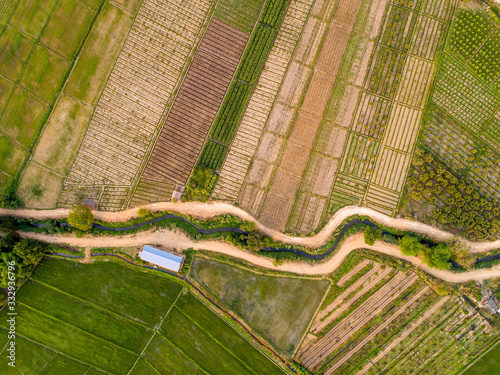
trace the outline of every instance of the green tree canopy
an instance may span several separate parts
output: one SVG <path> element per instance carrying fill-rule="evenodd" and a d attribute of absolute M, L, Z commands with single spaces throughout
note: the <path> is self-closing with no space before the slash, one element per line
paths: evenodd
<path fill-rule="evenodd" d="M 13 253 L 17 256 L 22 259 L 24 263 L 32 265 L 37 263 L 42 257 L 47 248 L 46 244 L 32 239 L 26 238 L 16 243 L 13 249 Z"/>
<path fill-rule="evenodd" d="M 210 196 L 212 190 L 215 183 L 216 177 L 213 170 L 204 166 L 198 165 L 194 169 L 189 181 L 186 191 L 182 198 L 186 201 L 199 201 L 204 202 L 208 200 Z"/>
<path fill-rule="evenodd" d="M 441 243 L 436 246 L 431 248 L 427 247 L 424 247 L 425 261 L 429 267 L 443 270 L 448 269 L 450 265 L 449 261 L 453 253 L 452 249 L 445 244 Z"/>
<path fill-rule="evenodd" d="M 448 244 L 452 252 L 451 259 L 452 260 L 464 268 L 469 269 L 472 267 L 475 262 L 475 258 L 470 251 L 470 248 L 467 247 L 465 243 L 459 241 L 455 241 Z"/>
<path fill-rule="evenodd" d="M 366 244 L 371 246 L 372 245 L 378 240 L 382 237 L 382 231 L 376 228 L 369 226 L 365 229 L 364 234 L 364 240 Z"/>
<path fill-rule="evenodd" d="M 4 288 L 8 286 L 9 278 L 9 266 L 13 267 L 11 274 L 15 275 L 15 282 L 17 286 L 24 278 L 28 276 L 31 270 L 40 260 L 47 249 L 47 245 L 41 242 L 31 239 L 20 239 L 9 251 L 1 252 L 0 255 L 0 287 Z"/>
<path fill-rule="evenodd" d="M 417 238 L 407 235 L 406 235 L 399 240 L 399 248 L 401 251 L 403 255 L 416 256 L 422 253 L 423 253 L 423 246 L 419 241 Z"/>
<path fill-rule="evenodd" d="M 83 231 L 87 231 L 91 229 L 91 225 L 93 221 L 94 217 L 92 212 L 89 208 L 82 205 L 77 205 L 72 207 L 69 214 L 68 218 L 68 222 L 71 226 Z"/>

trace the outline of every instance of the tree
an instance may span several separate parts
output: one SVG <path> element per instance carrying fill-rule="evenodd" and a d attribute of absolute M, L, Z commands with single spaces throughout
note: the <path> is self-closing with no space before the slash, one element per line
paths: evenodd
<path fill-rule="evenodd" d="M 382 231 L 376 228 L 369 226 L 365 228 L 364 234 L 364 238 L 365 244 L 372 246 L 374 243 L 382 237 Z"/>
<path fill-rule="evenodd" d="M 44 253 L 47 249 L 47 246 L 43 243 L 33 239 L 26 238 L 16 243 L 13 249 L 13 253 L 17 256 L 22 259 L 24 264 L 31 265 L 36 264 L 42 257 Z"/>
<path fill-rule="evenodd" d="M 68 222 L 71 226 L 83 231 L 87 231 L 91 229 L 91 225 L 93 221 L 94 217 L 92 211 L 88 207 L 81 205 L 74 205 L 70 211 L 68 218 Z"/>
<path fill-rule="evenodd" d="M 261 233 L 256 230 L 252 230 L 248 235 L 246 241 L 247 246 L 249 250 L 256 251 L 260 250 L 262 246 L 263 237 Z"/>
<path fill-rule="evenodd" d="M 208 200 L 216 180 L 216 176 L 213 170 L 204 166 L 199 165 L 194 168 L 192 175 L 190 179 L 185 193 L 182 198 L 185 201 L 199 201 L 204 202 Z"/>
<path fill-rule="evenodd" d="M 242 221 L 244 222 L 240 225 L 240 229 L 244 231 L 249 232 L 249 233 L 256 230 L 256 226 L 255 222 L 251 221 Z"/>
<path fill-rule="evenodd" d="M 448 269 L 450 265 L 449 261 L 452 255 L 452 251 L 445 243 L 441 243 L 436 246 L 431 248 L 429 247 L 424 247 L 424 260 L 427 265 L 432 268 L 440 269 L 441 270 Z"/>
<path fill-rule="evenodd" d="M 436 281 L 433 286 L 434 286 L 434 289 L 438 295 L 443 296 L 445 296 L 449 294 L 448 288 L 443 283 Z"/>
<path fill-rule="evenodd" d="M 475 262 L 475 257 L 471 254 L 470 249 L 466 244 L 460 241 L 453 241 L 447 244 L 452 251 L 451 260 L 452 260 L 461 266 L 469 270 Z"/>
<path fill-rule="evenodd" d="M 27 277 L 33 266 L 37 264 L 47 249 L 47 245 L 38 241 L 30 239 L 21 239 L 7 252 L 0 252 L 0 287 L 4 288 L 8 286 L 9 281 L 14 281 L 15 285 L 19 285 L 25 277 Z M 14 276 L 14 280 L 10 279 Z"/>
<path fill-rule="evenodd" d="M 409 235 L 406 235 L 400 239 L 399 242 L 399 248 L 401 251 L 403 255 L 416 256 L 422 253 L 423 251 L 423 246 L 419 241 L 418 239 Z"/>

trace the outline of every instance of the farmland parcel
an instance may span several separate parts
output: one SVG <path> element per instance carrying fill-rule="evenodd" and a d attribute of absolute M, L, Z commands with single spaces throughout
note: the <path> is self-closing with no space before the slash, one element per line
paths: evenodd
<path fill-rule="evenodd" d="M 20 360 L 19 368 L 26 373 L 36 373 L 41 369 L 48 371 L 47 367 L 56 373 L 72 368 L 73 374 L 84 373 L 90 369 L 104 371 L 110 374 L 180 373 L 243 374 L 257 374 L 264 370 L 266 374 L 283 374 L 282 370 L 278 367 L 233 328 L 175 280 L 167 277 L 145 272 L 120 263 L 98 261 L 91 264 L 84 264 L 58 259 L 44 259 L 18 293 L 17 355 Z M 6 331 L 1 330 L 2 348 L 7 340 Z M 1 312 L 2 322 L 6 322 L 6 308 Z"/>

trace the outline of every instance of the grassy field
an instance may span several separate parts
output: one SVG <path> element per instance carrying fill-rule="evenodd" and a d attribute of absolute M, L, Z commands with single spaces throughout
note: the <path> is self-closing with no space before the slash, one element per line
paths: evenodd
<path fill-rule="evenodd" d="M 18 188 L 18 194 L 23 200 L 28 207 L 49 209 L 55 206 L 63 181 L 63 176 L 57 174 L 32 160 L 27 167 L 24 173 L 23 178 Z"/>
<path fill-rule="evenodd" d="M 251 32 L 264 2 L 264 0 L 220 0 L 216 9 L 215 16 L 219 19 L 247 33 Z"/>
<path fill-rule="evenodd" d="M 45 24 L 58 1 L 56 0 L 20 0 L 9 22 L 12 26 L 33 38 L 38 38 Z"/>
<path fill-rule="evenodd" d="M 253 329 L 282 352 L 289 354 L 293 353 L 324 295 L 329 284 L 328 280 L 307 279 L 287 277 L 277 277 L 258 274 L 249 270 L 202 258 L 196 258 L 191 269 L 192 278 L 212 293 L 238 315 Z"/>
<path fill-rule="evenodd" d="M 0 110 L 0 131 L 29 150 L 48 117 L 48 111 L 57 99 L 77 52 L 87 36 L 101 0 L 89 0 L 86 5 L 78 0 L 46 0 L 18 0 L 6 10 L 9 14 L 2 15 L 8 22 L 5 28 L 0 29 Z M 6 141 L 2 141 L 0 152 L 9 156 L 2 159 L 0 175 L 16 176 L 21 162 L 17 156 L 21 153 L 14 154 Z M 34 203 L 33 207 L 46 207 L 55 205 L 55 199 L 45 199 L 42 193 L 38 199 L 28 200 L 28 204 Z M 51 146 L 55 151 L 59 148 L 54 146 L 56 138 L 52 135 Z M 1 189 L 5 179 L 1 177 L 0 184 Z M 76 137 L 72 139 L 78 144 L 80 140 Z M 32 166 L 30 176 L 33 177 L 34 166 Z M 65 159 L 60 162 L 65 167 Z M 42 200 L 47 203 L 37 203 Z M 52 189 L 58 190 L 59 186 Z"/>
<path fill-rule="evenodd" d="M 498 368 L 500 364 L 500 346 L 497 342 L 494 347 L 477 360 L 478 361 L 465 371 L 464 370 L 463 375 L 475 375 L 479 374 L 484 375 L 493 375 L 498 374 Z"/>
<path fill-rule="evenodd" d="M 263 369 L 266 374 L 278 374 L 283 372 L 231 326 L 184 288 L 180 282 L 172 278 L 113 261 L 98 261 L 88 264 L 51 258 L 44 259 L 18 293 L 16 337 L 19 373 L 62 374 L 89 374 L 89 368 L 97 374 L 97 370 L 112 374 L 144 374 L 199 373 L 222 374 L 232 373 L 257 375 Z M 6 328 L 6 309 L 0 312 L 0 327 Z M 0 330 L 2 345 L 6 342 L 6 331 Z"/>
<path fill-rule="evenodd" d="M 47 110 L 47 105 L 41 101 L 32 94 L 27 91 L 20 88 L 16 88 L 11 95 L 0 122 L 0 128 L 4 133 L 8 135 L 13 139 L 28 148 L 34 139 L 38 130 L 41 125 Z"/>
<path fill-rule="evenodd" d="M 0 49 L 2 53 L 0 56 L 0 73 L 6 78 L 15 82 L 19 77 L 22 71 L 24 63 L 30 52 L 34 43 L 33 39 L 26 36 L 11 27 L 7 27 L 3 34 L 0 37 Z"/>
<path fill-rule="evenodd" d="M 67 70 L 70 64 L 56 53 L 43 46 L 38 45 L 34 51 L 28 62 L 21 78 L 20 85 L 47 103 L 51 102 L 56 92 L 60 86 Z"/>
<path fill-rule="evenodd" d="M 132 22 L 133 17 L 110 3 L 106 3 L 103 8 L 83 48 L 80 56 L 69 78 L 65 89 L 65 93 L 72 96 L 89 105 L 96 105 L 98 99 L 121 48 Z"/>
<path fill-rule="evenodd" d="M 89 120 L 92 115 L 92 108 L 84 105 L 76 100 L 66 95 L 62 95 L 53 112 L 46 126 L 34 153 L 33 158 L 35 161 L 58 173 L 65 175 L 69 170 L 73 161 L 79 146 L 81 139 L 85 132 Z M 58 147 L 53 147 L 53 140 L 58 138 Z"/>
<path fill-rule="evenodd" d="M 94 12 L 77 0 L 66 0 L 59 2 L 54 10 L 55 17 L 51 17 L 41 36 L 41 42 L 50 48 L 56 51 L 69 60 L 73 58 L 79 46 L 85 38 L 89 28 Z"/>
<path fill-rule="evenodd" d="M 22 161 L 26 150 L 21 146 L 8 137 L 0 134 L 0 166 L 1 170 L 9 174 L 15 173 L 17 169 Z"/>

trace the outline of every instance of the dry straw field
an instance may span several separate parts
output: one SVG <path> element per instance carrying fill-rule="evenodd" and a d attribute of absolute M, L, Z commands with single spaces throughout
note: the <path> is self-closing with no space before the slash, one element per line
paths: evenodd
<path fill-rule="evenodd" d="M 259 84 L 253 93 L 221 171 L 212 198 L 235 201 L 267 225 L 277 229 L 305 233 L 315 229 L 340 207 L 351 204 L 365 205 L 388 214 L 395 214 L 403 190 L 436 68 L 436 59 L 442 46 L 454 5 L 454 1 L 352 1 L 315 2 L 306 17 L 301 20 L 302 33 L 287 61 L 287 68 L 281 76 L 279 90 L 270 91 L 264 101 L 260 93 L 269 79 L 264 68 Z"/>
<path fill-rule="evenodd" d="M 475 16 L 472 4 L 461 10 L 455 0 L 300 0 L 145 1 L 102 2 L 95 0 L 81 13 L 76 40 L 57 41 L 69 26 L 61 21 L 30 23 L 20 21 L 24 8 L 1 5 L 3 28 L 0 45 L 10 46 L 16 40 L 17 49 L 0 73 L 0 106 L 4 106 L 0 121 L 1 181 L 13 180 L 26 158 L 18 179 L 18 193 L 30 208 L 68 207 L 84 197 L 96 199 L 101 210 L 116 210 L 171 198 L 173 189 L 186 187 L 196 164 L 213 170 L 213 182 L 207 189 L 211 199 L 237 203 L 270 228 L 305 234 L 317 229 L 341 207 L 354 204 L 370 207 L 390 215 L 396 215 L 423 122 L 427 124 L 424 140 L 441 160 L 459 160 L 450 167 L 466 173 L 485 191 L 497 196 L 498 132 L 500 98 L 497 93 L 500 70 L 494 63 L 485 71 L 483 61 L 493 61 L 500 34 L 494 20 Z M 42 83 L 40 73 L 29 67 L 41 61 L 51 68 L 50 80 Z M 56 3 L 36 7 L 39 13 L 63 11 Z M 459 33 L 473 22 L 480 32 L 466 38 Z M 31 104 L 23 120 L 15 109 L 27 103 Z M 452 151 L 455 142 L 462 142 L 466 151 Z M 81 5 L 76 4 L 63 10 L 77 12 Z M 480 150 L 471 166 L 471 151 Z M 430 98 L 431 108 L 428 118 L 424 114 Z M 467 87 L 473 87 L 466 97 L 462 96 Z M 471 145 L 469 133 L 478 138 Z M 450 43 L 445 47 L 445 37 L 450 34 Z M 465 128 L 458 132 L 454 123 Z"/>

